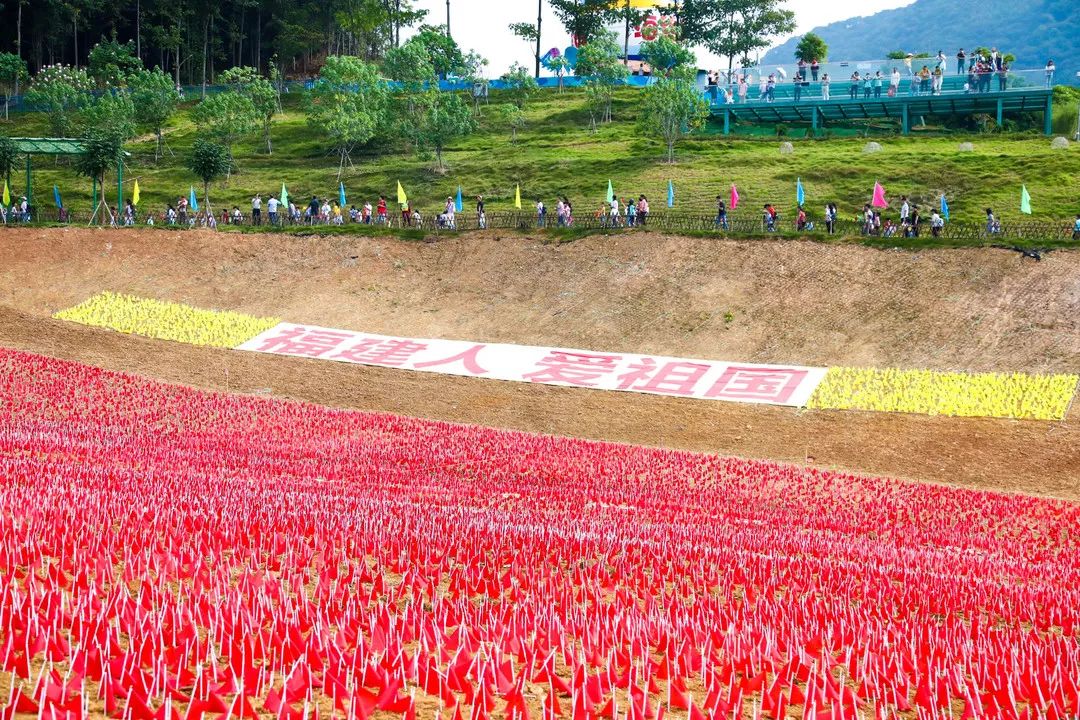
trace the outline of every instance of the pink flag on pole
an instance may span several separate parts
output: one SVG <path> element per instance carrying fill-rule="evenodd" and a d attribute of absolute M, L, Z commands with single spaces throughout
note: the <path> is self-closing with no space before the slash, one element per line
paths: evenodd
<path fill-rule="evenodd" d="M 733 183 L 731 187 L 730 205 L 730 209 L 734 210 L 737 208 L 739 200 L 739 194 L 736 185 Z"/>
<path fill-rule="evenodd" d="M 885 198 L 885 189 L 876 181 L 873 192 L 872 205 L 873 207 L 886 208 L 888 204 Z"/>

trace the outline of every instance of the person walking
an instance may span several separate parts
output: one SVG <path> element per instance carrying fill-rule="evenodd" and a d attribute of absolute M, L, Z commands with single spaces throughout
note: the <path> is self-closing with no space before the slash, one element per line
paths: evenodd
<path fill-rule="evenodd" d="M 251 200 L 252 212 L 252 221 L 253 225 L 257 226 L 261 225 L 261 214 L 262 202 L 261 195 L 257 195 Z"/>
<path fill-rule="evenodd" d="M 725 201 L 721 195 L 716 195 L 716 201 L 717 207 L 716 226 L 724 230 L 728 229 L 727 213 Z"/>

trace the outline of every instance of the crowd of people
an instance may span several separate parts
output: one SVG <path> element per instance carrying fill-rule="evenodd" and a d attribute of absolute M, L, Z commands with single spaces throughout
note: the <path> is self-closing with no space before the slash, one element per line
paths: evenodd
<path fill-rule="evenodd" d="M 207 209 L 194 210 L 186 197 L 180 197 L 158 214 L 150 213 L 144 220 L 146 225 L 186 226 L 215 228 L 220 225 L 281 226 L 340 226 L 349 224 L 458 230 L 458 203 L 449 196 L 427 223 L 422 212 L 408 201 L 398 203 L 397 213 L 391 213 L 386 196 L 346 208 L 334 200 L 313 195 L 307 204 L 299 206 L 291 200 L 284 203 L 275 196 L 256 195 L 250 201 L 250 213 L 245 213 L 236 205 L 217 214 Z M 884 217 L 881 210 L 868 203 L 849 220 L 866 236 L 918 238 L 927 229 L 932 237 L 940 237 L 948 219 L 935 207 L 928 214 L 905 196 L 901 196 L 897 220 Z M 650 205 L 646 196 L 620 198 L 613 192 L 611 199 L 600 205 L 593 216 L 596 226 L 603 228 L 645 228 L 650 216 Z M 544 200 L 537 198 L 534 205 L 536 226 L 569 228 L 575 225 L 573 205 L 567 196 L 559 196 L 556 201 L 553 221 Z M 31 222 L 32 211 L 24 196 L 7 208 L 0 206 L 0 220 L 5 223 Z M 782 231 L 781 215 L 774 202 L 762 205 L 761 230 L 770 233 Z M 139 214 L 129 200 L 119 214 L 111 208 L 106 213 L 112 226 L 135 226 Z M 826 203 L 821 217 L 827 234 L 837 234 L 841 216 L 836 203 Z M 797 205 L 791 228 L 798 232 L 814 232 L 815 223 L 803 205 Z M 728 205 L 724 197 L 717 195 L 714 224 L 717 229 L 730 230 Z M 488 225 L 484 196 L 475 197 L 475 229 L 486 229 Z M 985 235 L 996 235 L 1002 232 L 1001 224 L 991 208 L 986 208 Z M 1073 239 L 1080 240 L 1080 214 L 1072 229 Z"/>
<path fill-rule="evenodd" d="M 941 95 L 944 90 L 944 81 L 949 72 L 949 60 L 943 50 L 917 68 L 917 57 L 908 52 L 899 65 L 893 67 L 887 76 L 882 70 L 854 70 L 849 79 L 848 98 L 854 100 L 898 96 L 904 77 L 908 79 L 908 94 L 912 96 Z M 787 81 L 787 72 L 780 66 L 773 72 L 760 72 L 756 79 L 752 71 L 745 67 L 729 74 L 719 71 L 709 71 L 706 76 L 706 94 L 714 104 L 740 104 L 753 101 L 775 103 L 778 87 Z M 986 93 L 992 90 L 995 78 L 997 91 L 1006 91 L 1011 70 L 1004 54 L 996 49 L 968 52 L 961 48 L 956 55 L 955 75 L 967 76 L 963 88 L 964 93 Z M 835 81 L 815 58 L 810 63 L 800 59 L 791 80 L 791 98 L 797 103 L 816 86 L 823 101 L 832 100 L 832 85 Z M 1052 59 L 1045 65 L 1045 81 L 1047 89 L 1053 86 L 1056 67 Z"/>

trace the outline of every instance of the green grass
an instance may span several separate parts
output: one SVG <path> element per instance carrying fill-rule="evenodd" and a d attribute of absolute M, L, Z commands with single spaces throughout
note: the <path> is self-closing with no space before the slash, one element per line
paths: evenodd
<path fill-rule="evenodd" d="M 560 194 L 572 198 L 577 214 L 592 213 L 603 200 L 609 178 L 621 196 L 647 194 L 656 210 L 663 208 L 669 178 L 676 184 L 676 209 L 709 212 L 716 194 L 727 196 L 732 182 L 737 184 L 743 201 L 738 211 L 755 217 L 764 202 L 774 202 L 790 217 L 798 178 L 802 179 L 811 216 L 819 216 L 824 202 L 837 202 L 844 217 L 852 216 L 869 198 L 874 181 L 880 181 L 894 200 L 904 193 L 929 211 L 943 192 L 948 197 L 954 221 L 980 223 L 987 206 L 1006 219 L 1019 218 L 1020 184 L 1025 183 L 1033 198 L 1034 220 L 1065 221 L 1080 211 L 1076 190 L 1080 169 L 1080 146 L 1061 151 L 1051 150 L 1049 139 L 1033 133 L 1011 135 L 875 136 L 884 151 L 871 155 L 862 153 L 866 138 L 850 137 L 794 141 L 794 155 L 780 155 L 778 137 L 722 137 L 713 125 L 678 146 L 676 165 L 664 164 L 662 145 L 639 132 L 634 121 L 640 90 L 621 90 L 614 105 L 614 122 L 591 133 L 581 92 L 544 93 L 528 108 L 528 125 L 513 145 L 508 130 L 496 121 L 496 96 L 485 110 L 479 132 L 454 144 L 446 154 L 448 173 L 435 174 L 432 159 L 418 157 L 407 148 L 381 142 L 355 153 L 344 178 L 350 204 L 376 200 L 380 192 L 393 201 L 397 180 L 403 184 L 414 203 L 429 214 L 461 186 L 469 208 L 473 195 L 484 194 L 490 210 L 511 210 L 517 183 L 526 206 L 540 196 L 551 206 Z M 210 191 L 215 209 L 237 205 L 246 210 L 253 193 L 278 194 L 283 181 L 296 200 L 337 195 L 337 160 L 306 121 L 295 95 L 273 127 L 274 155 L 266 155 L 255 136 L 234 149 L 240 171 Z M 132 155 L 125 177 L 125 197 L 130 197 L 132 179 L 138 178 L 142 195 L 141 210 L 158 212 L 197 183 L 182 162 L 197 134 L 187 104 L 166 132 L 171 153 L 155 164 L 150 135 L 130 144 Z M 50 157 L 36 157 L 34 191 L 39 204 L 51 204 L 51 185 L 58 184 L 68 206 L 83 215 L 90 206 L 90 183 Z M 36 114 L 17 115 L 2 130 L 19 137 L 46 134 L 44 118 Z M 21 195 L 24 179 L 13 175 L 13 192 Z M 974 142 L 975 152 L 958 153 L 958 144 Z M 112 178 L 110 196 L 115 201 L 116 187 Z"/>

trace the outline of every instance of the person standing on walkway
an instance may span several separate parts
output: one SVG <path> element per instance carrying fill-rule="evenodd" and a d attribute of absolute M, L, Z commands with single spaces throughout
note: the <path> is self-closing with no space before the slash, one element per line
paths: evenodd
<path fill-rule="evenodd" d="M 830 100 L 830 85 L 831 81 L 828 73 L 826 73 L 822 76 L 821 85 L 821 90 L 822 100 L 826 101 Z"/>
<path fill-rule="evenodd" d="M 257 195 L 251 200 L 252 212 L 252 217 L 253 225 L 257 226 L 261 225 L 261 214 L 262 202 L 261 195 Z"/>
<path fill-rule="evenodd" d="M 849 99 L 857 99 L 859 94 L 860 78 L 859 72 L 855 71 L 851 76 L 849 94 Z"/>
<path fill-rule="evenodd" d="M 962 75 L 965 70 L 965 66 L 966 54 L 963 48 L 960 48 L 956 56 L 957 62 L 957 75 Z"/>
<path fill-rule="evenodd" d="M 1049 59 L 1045 68 L 1046 86 L 1048 89 L 1053 87 L 1054 76 L 1056 69 L 1053 59 Z"/>

